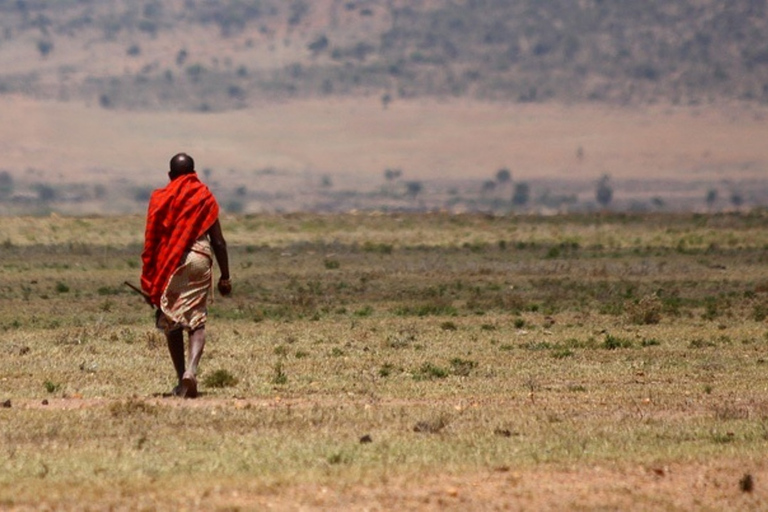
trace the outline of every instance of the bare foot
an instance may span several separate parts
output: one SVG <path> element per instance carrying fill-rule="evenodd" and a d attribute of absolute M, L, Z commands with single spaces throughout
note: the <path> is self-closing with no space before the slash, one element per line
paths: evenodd
<path fill-rule="evenodd" d="M 196 378 L 192 373 L 186 372 L 183 376 L 181 383 L 179 387 L 179 396 L 186 398 L 196 398 L 198 394 L 197 391 L 197 383 Z"/>

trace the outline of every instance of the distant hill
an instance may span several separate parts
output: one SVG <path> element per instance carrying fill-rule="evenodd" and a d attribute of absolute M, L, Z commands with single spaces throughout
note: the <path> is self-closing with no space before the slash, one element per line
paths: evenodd
<path fill-rule="evenodd" d="M 385 105 L 403 98 L 454 97 L 513 102 L 605 102 L 619 104 L 666 103 L 688 105 L 734 101 L 768 103 L 768 8 L 766 0 L 334 0 L 55 0 L 0 0 L 0 94 L 20 93 L 40 98 L 86 101 L 109 109 L 215 111 L 243 108 L 265 100 L 333 96 L 364 95 L 377 97 Z"/>

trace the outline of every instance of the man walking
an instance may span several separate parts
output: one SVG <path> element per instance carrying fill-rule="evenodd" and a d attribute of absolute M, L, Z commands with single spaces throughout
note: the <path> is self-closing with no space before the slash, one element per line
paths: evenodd
<path fill-rule="evenodd" d="M 169 184 L 153 192 L 149 202 L 142 259 L 141 285 L 148 303 L 156 307 L 157 327 L 164 332 L 178 380 L 172 394 L 186 398 L 195 398 L 197 394 L 197 370 L 205 345 L 205 325 L 207 318 L 207 300 L 213 284 L 213 256 L 218 264 L 221 274 L 218 284 L 218 291 L 225 296 L 231 294 L 227 247 L 218 218 L 219 205 L 208 187 L 199 180 L 194 168 L 194 160 L 186 153 L 178 153 L 170 161 Z M 184 342 L 184 331 L 188 331 L 189 343 L 188 357 L 185 361 Z"/>

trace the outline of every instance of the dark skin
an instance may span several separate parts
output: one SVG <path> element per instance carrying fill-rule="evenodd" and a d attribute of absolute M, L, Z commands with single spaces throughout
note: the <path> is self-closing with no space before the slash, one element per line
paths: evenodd
<path fill-rule="evenodd" d="M 196 376 L 197 368 L 203 353 L 205 345 L 205 327 L 203 326 L 189 332 L 189 352 L 188 357 L 185 361 L 183 329 L 179 329 L 166 333 L 167 343 L 171 357 L 179 382 L 178 390 L 183 390 L 183 396 L 194 398 L 197 394 Z M 231 294 L 232 288 L 229 271 L 227 247 L 218 218 L 207 232 L 213 253 L 220 270 L 221 274 L 217 287 L 222 296 L 227 296 Z M 187 154 L 177 154 L 171 161 L 171 169 L 168 176 L 172 180 L 181 175 L 194 172 L 194 162 Z"/>
<path fill-rule="evenodd" d="M 198 366 L 205 347 L 205 328 L 204 326 L 189 332 L 189 355 L 185 360 L 183 329 L 177 329 L 166 334 L 167 343 L 171 357 L 181 387 L 185 374 L 196 375 Z M 209 237 L 212 249 L 220 270 L 221 274 L 217 287 L 220 293 L 224 296 L 230 295 L 232 288 L 229 274 L 228 257 L 226 242 L 218 218 L 207 232 Z M 189 396 L 193 398 L 196 394 L 196 388 Z"/>

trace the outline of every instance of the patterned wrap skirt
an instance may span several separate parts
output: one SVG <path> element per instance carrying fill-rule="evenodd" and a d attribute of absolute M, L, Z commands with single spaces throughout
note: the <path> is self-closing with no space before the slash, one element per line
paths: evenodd
<path fill-rule="evenodd" d="M 211 247 L 208 238 L 204 236 L 197 240 L 185 255 L 180 266 L 176 270 L 170 279 L 161 299 L 160 309 L 162 313 L 157 316 L 157 328 L 167 333 L 182 328 L 191 332 L 204 326 L 207 319 L 207 299 L 212 290 L 212 268 L 213 264 Z"/>

